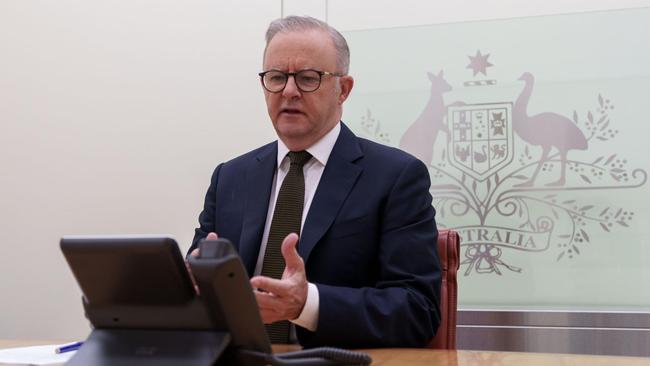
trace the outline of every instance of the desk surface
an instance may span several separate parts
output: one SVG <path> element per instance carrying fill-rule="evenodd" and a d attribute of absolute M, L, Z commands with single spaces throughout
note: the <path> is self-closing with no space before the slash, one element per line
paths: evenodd
<path fill-rule="evenodd" d="M 364 351 L 370 354 L 373 359 L 373 365 L 392 366 L 392 365 L 431 366 L 549 366 L 561 365 L 566 366 L 608 366 L 612 365 L 621 366 L 650 366 L 650 358 L 603 356 L 537 353 L 480 351 L 456 350 L 458 351 L 419 349 L 372 349 Z M 28 346 L 44 344 L 52 344 L 58 342 L 38 341 L 0 340 L 0 349 L 5 348 Z M 296 350 L 296 346 L 289 346 L 279 345 L 273 347 L 275 352 L 284 352 L 292 350 Z"/>

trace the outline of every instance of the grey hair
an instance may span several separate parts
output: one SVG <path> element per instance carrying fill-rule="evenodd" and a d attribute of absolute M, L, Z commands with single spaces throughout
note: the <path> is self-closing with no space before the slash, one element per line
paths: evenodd
<path fill-rule="evenodd" d="M 326 23 L 313 17 L 305 16 L 290 16 L 277 19 L 271 22 L 266 33 L 266 46 L 264 52 L 265 55 L 270 42 L 278 33 L 295 32 L 310 30 L 320 30 L 329 34 L 334 44 L 337 54 L 337 61 L 338 73 L 347 74 L 349 70 L 350 57 L 350 53 L 348 45 L 344 37 L 337 30 Z"/>

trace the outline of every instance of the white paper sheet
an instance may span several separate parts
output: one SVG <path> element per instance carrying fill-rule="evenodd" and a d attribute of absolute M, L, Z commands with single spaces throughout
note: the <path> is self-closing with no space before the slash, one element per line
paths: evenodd
<path fill-rule="evenodd" d="M 24 364 L 33 365 L 63 364 L 69 360 L 76 352 L 76 351 L 67 352 L 59 354 L 55 353 L 55 349 L 62 345 L 44 345 L 40 346 L 22 347 L 18 348 L 0 349 L 0 363 Z"/>

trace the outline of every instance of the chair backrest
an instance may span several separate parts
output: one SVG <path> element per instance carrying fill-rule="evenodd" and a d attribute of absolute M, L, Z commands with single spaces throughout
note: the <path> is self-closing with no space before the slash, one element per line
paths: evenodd
<path fill-rule="evenodd" d="M 438 234 L 437 247 L 442 270 L 442 277 L 440 295 L 440 300 L 441 322 L 439 327 L 435 336 L 429 344 L 429 348 L 444 349 L 456 349 L 456 322 L 457 300 L 457 272 L 459 268 L 460 244 L 460 238 L 457 232 L 450 230 L 440 230 Z"/>

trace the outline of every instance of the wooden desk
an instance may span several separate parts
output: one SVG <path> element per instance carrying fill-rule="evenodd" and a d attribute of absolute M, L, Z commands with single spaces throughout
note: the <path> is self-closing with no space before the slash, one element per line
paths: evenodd
<path fill-rule="evenodd" d="M 650 366 L 650 358 L 580 355 L 537 353 L 505 352 L 477 351 L 460 350 L 456 351 L 420 349 L 373 349 L 364 351 L 370 354 L 373 359 L 373 365 L 382 366 L 400 366 L 404 365 L 417 366 L 545 366 Z M 0 340 L 0 349 L 5 348 L 57 343 L 58 342 L 36 341 Z M 274 352 L 283 352 L 297 350 L 297 346 L 273 346 Z"/>

